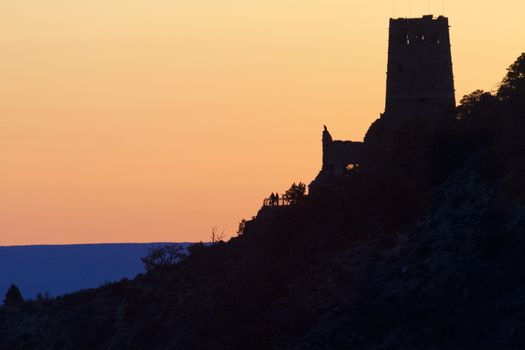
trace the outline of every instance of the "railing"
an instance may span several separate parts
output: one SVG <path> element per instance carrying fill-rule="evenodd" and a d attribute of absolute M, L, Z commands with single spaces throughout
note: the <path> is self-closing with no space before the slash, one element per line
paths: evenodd
<path fill-rule="evenodd" d="M 264 199 L 263 206 L 266 207 L 272 207 L 287 206 L 291 205 L 290 201 L 287 200 L 281 197 L 277 199 L 268 198 Z"/>

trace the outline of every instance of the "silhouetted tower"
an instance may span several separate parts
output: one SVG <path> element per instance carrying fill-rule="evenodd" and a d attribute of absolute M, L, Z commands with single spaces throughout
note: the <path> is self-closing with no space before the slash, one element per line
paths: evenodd
<path fill-rule="evenodd" d="M 455 95 L 452 65 L 448 18 L 442 16 L 435 18 L 430 15 L 419 18 L 403 18 L 390 20 L 386 107 L 384 111 L 388 114 L 417 115 L 435 115 L 450 111 L 455 107 Z"/>

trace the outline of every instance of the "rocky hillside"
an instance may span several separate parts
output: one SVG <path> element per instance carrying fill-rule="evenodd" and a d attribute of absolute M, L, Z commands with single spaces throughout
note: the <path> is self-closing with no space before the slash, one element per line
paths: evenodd
<path fill-rule="evenodd" d="M 382 145 L 396 151 L 379 153 L 373 167 L 363 167 L 350 171 L 343 182 L 297 205 L 263 215 L 248 224 L 242 235 L 227 242 L 210 246 L 194 245 L 188 258 L 176 265 L 154 269 L 133 279 L 48 300 L 29 302 L 0 309 L 0 349 L 420 349 L 522 349 L 525 337 L 525 144 L 525 53 L 512 65 L 496 95 L 478 91 L 464 98 L 456 113 L 429 127 L 419 119 L 399 132 L 404 137 L 392 137 L 393 143 Z M 382 120 L 375 124 L 372 135 L 381 135 Z M 382 158 L 388 153 L 399 158 Z"/>

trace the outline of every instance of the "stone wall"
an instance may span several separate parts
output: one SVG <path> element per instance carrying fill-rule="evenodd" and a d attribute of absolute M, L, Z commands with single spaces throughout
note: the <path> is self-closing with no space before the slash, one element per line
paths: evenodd
<path fill-rule="evenodd" d="M 363 162 L 365 157 L 363 153 L 364 144 L 361 142 L 345 141 L 333 140 L 326 126 L 323 132 L 323 162 L 322 171 L 340 176 L 344 175 L 346 170 L 349 165 L 353 166 L 357 166 Z"/>
<path fill-rule="evenodd" d="M 322 186 L 331 184 L 344 177 L 347 171 L 351 168 L 356 167 L 366 160 L 365 150 L 365 146 L 363 142 L 333 140 L 325 125 L 322 138 L 323 160 L 322 168 L 314 181 L 309 186 L 309 191 L 310 193 L 314 192 Z"/>

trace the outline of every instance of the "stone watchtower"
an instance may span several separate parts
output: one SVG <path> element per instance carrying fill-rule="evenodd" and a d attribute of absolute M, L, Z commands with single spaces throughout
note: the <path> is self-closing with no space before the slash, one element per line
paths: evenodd
<path fill-rule="evenodd" d="M 358 142 L 333 140 L 325 126 L 323 133 L 323 166 L 317 177 L 310 185 L 310 190 L 314 191 L 325 185 L 331 185 L 344 177 L 347 171 L 366 164 L 370 164 L 374 155 L 388 155 L 389 143 L 396 138 L 395 131 L 417 118 L 423 118 L 430 122 L 453 111 L 455 107 L 455 95 L 448 18 L 441 16 L 435 18 L 431 15 L 420 18 L 408 18 L 390 19 L 387 83 L 385 112 L 370 128 L 365 138 L 365 142 Z"/>
<path fill-rule="evenodd" d="M 390 20 L 387 82 L 385 114 L 413 116 L 439 115 L 452 110 L 455 106 L 455 97 L 448 18 L 442 16 L 435 18 L 431 15 L 420 18 L 403 18 Z"/>

